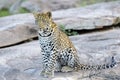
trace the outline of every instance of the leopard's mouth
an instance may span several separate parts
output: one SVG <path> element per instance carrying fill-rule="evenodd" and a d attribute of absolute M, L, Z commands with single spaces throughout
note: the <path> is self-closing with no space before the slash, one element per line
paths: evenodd
<path fill-rule="evenodd" d="M 47 34 L 49 33 L 44 34 L 40 34 L 39 32 L 39 36 L 44 37 L 48 37 L 52 35 L 52 33 Z"/>

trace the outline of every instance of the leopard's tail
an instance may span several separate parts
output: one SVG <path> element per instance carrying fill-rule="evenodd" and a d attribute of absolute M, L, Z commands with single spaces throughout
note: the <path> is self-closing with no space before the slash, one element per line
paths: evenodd
<path fill-rule="evenodd" d="M 111 62 L 107 64 L 99 65 L 86 65 L 80 64 L 79 66 L 79 70 L 100 70 L 105 69 L 112 68 L 117 64 L 113 56 L 111 59 Z"/>

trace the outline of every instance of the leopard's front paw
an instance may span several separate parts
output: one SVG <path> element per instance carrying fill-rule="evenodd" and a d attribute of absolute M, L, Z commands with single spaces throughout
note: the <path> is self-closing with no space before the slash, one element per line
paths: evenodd
<path fill-rule="evenodd" d="M 40 74 L 42 76 L 46 75 L 45 74 L 45 70 L 42 70 Z"/>
<path fill-rule="evenodd" d="M 54 71 L 44 71 L 44 69 L 41 73 L 41 75 L 47 78 L 50 78 L 54 77 Z"/>
<path fill-rule="evenodd" d="M 61 67 L 58 66 L 55 68 L 55 72 L 61 72 Z"/>
<path fill-rule="evenodd" d="M 63 66 L 61 70 L 63 72 L 70 72 L 74 70 L 74 69 L 68 66 Z"/>

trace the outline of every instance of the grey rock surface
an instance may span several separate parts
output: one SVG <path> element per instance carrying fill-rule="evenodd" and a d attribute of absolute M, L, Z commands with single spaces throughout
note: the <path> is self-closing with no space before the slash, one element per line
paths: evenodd
<path fill-rule="evenodd" d="M 9 8 L 9 12 L 12 14 L 14 14 L 19 13 L 21 2 L 22 4 L 23 0 L 18 0 Z"/>
<path fill-rule="evenodd" d="M 7 46 L 12 44 L 16 44 L 16 43 L 30 39 L 36 36 L 37 32 L 37 27 L 34 23 L 34 20 L 29 20 L 31 19 L 31 15 L 33 19 L 33 16 L 32 15 L 28 14 L 22 14 L 18 15 L 15 15 L 1 18 L 0 21 L 1 21 L 0 26 L 0 38 L 1 36 L 0 43 L 0 47 Z"/>
<path fill-rule="evenodd" d="M 12 7 L 12 3 L 13 4 L 17 1 L 15 0 L 9 0 L 11 1 L 7 0 L 0 0 L 0 10 L 5 8 L 8 9 L 11 5 Z"/>
<path fill-rule="evenodd" d="M 59 25 L 64 25 L 65 27 L 65 29 L 73 29 L 77 30 L 88 29 L 99 29 L 104 27 L 105 26 L 112 26 L 116 24 L 120 23 L 120 1 L 118 1 L 114 2 L 104 3 L 92 5 L 82 8 L 76 8 L 64 10 L 56 11 L 53 12 L 53 18 L 55 22 Z M 36 37 L 36 31 L 35 29 L 37 28 L 34 22 L 35 22 L 34 18 L 32 14 L 17 14 L 19 15 L 14 15 L 6 17 L 4 17 L 0 18 L 0 37 L 2 37 L 2 39 L 0 39 L 0 47 L 7 46 L 9 45 L 18 43 L 31 38 Z M 4 36 L 5 35 L 7 36 Z"/>
<path fill-rule="evenodd" d="M 62 24 L 65 25 L 66 30 L 67 29 L 73 29 L 77 30 L 86 29 L 96 29 L 103 28 L 105 26 L 109 26 L 114 25 L 120 23 L 120 1 L 117 1 L 115 2 L 101 3 L 88 6 L 81 8 L 76 8 L 65 10 L 58 11 L 54 12 L 55 14 L 54 14 L 53 14 L 53 18 L 60 19 L 57 22 Z M 56 14 L 59 13 L 59 15 L 55 15 Z"/>
<path fill-rule="evenodd" d="M 18 23 L 17 27 L 12 27 L 2 31 L 0 31 L 0 38 L 1 36 L 0 41 L 0 47 L 3 47 L 15 44 L 23 41 L 30 40 L 35 37 L 37 33 L 37 28 L 36 30 L 37 27 L 35 25 L 31 24 L 21 24 L 19 25 Z"/>
<path fill-rule="evenodd" d="M 44 10 L 49 10 L 53 11 L 58 10 L 71 8 L 76 7 L 77 3 L 79 0 L 71 0 L 73 1 L 69 0 L 28 0 L 24 2 L 21 4 L 21 8 L 22 7 L 32 12 L 35 11 L 40 11 L 41 9 Z"/>
<path fill-rule="evenodd" d="M 41 11 L 41 6 L 40 5 L 41 1 L 39 0 L 26 0 L 28 1 L 24 1 L 21 5 L 20 7 L 24 8 L 31 12 L 40 11 Z M 42 3 L 42 5 L 43 5 L 43 4 Z"/>
<path fill-rule="evenodd" d="M 13 13 L 12 11 L 13 14 L 19 11 L 19 8 L 17 8 L 18 7 L 27 9 L 28 10 L 32 12 L 33 11 L 37 11 L 43 9 L 41 10 L 45 9 L 44 10 L 48 9 L 51 10 L 55 10 L 66 9 L 76 7 L 84 6 L 97 3 L 103 2 L 118 1 L 116 0 L 103 0 L 99 1 L 101 0 L 95 0 L 93 1 L 89 0 L 91 1 L 85 0 L 71 0 L 73 1 L 69 0 L 21 0 L 22 2 L 22 4 L 19 4 L 17 5 L 16 9 L 14 6 L 16 3 L 16 2 L 20 3 L 19 2 L 19 0 L 10 0 L 12 1 L 6 0 L 0 0 L 0 10 L 5 8 L 9 10 L 13 5 L 14 8 L 15 10 L 12 9 Z"/>
<path fill-rule="evenodd" d="M 120 64 L 116 65 L 114 68 L 110 69 L 103 70 L 99 71 L 81 71 L 75 72 L 75 71 L 67 73 L 57 72 L 55 73 L 55 77 L 51 79 L 43 78 L 45 77 L 40 76 L 40 71 L 42 70 L 41 51 L 39 47 L 39 43 L 38 40 L 36 41 L 34 41 L 27 43 L 6 48 L 0 49 L 0 79 L 3 80 L 119 80 L 120 78 Z M 88 34 L 81 35 L 75 36 L 70 37 L 78 52 L 79 58 L 81 63 L 86 64 L 90 64 L 95 65 L 109 62 L 111 58 L 111 56 L 115 56 L 115 59 L 118 63 L 120 60 L 120 38 L 120 29 L 114 29 L 112 30 L 107 31 L 103 32 L 100 32 Z"/>

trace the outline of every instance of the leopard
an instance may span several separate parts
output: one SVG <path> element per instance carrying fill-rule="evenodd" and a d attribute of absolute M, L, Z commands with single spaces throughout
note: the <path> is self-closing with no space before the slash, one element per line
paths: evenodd
<path fill-rule="evenodd" d="M 72 42 L 66 34 L 60 30 L 60 29 L 57 25 L 52 18 L 52 14 L 49 10 L 48 12 L 34 12 L 33 15 L 35 19 L 35 24 L 39 27 L 38 32 L 38 34 L 39 42 L 42 54 L 42 62 L 43 68 L 41 72 L 41 75 L 45 77 L 54 77 L 54 73 L 55 71 L 60 72 L 79 71 L 77 70 L 100 70 L 104 69 L 113 68 L 116 64 L 116 62 L 113 55 L 112 58 L 111 56 L 110 63 L 103 64 L 97 65 L 82 64 L 80 63 L 78 53 Z"/>

